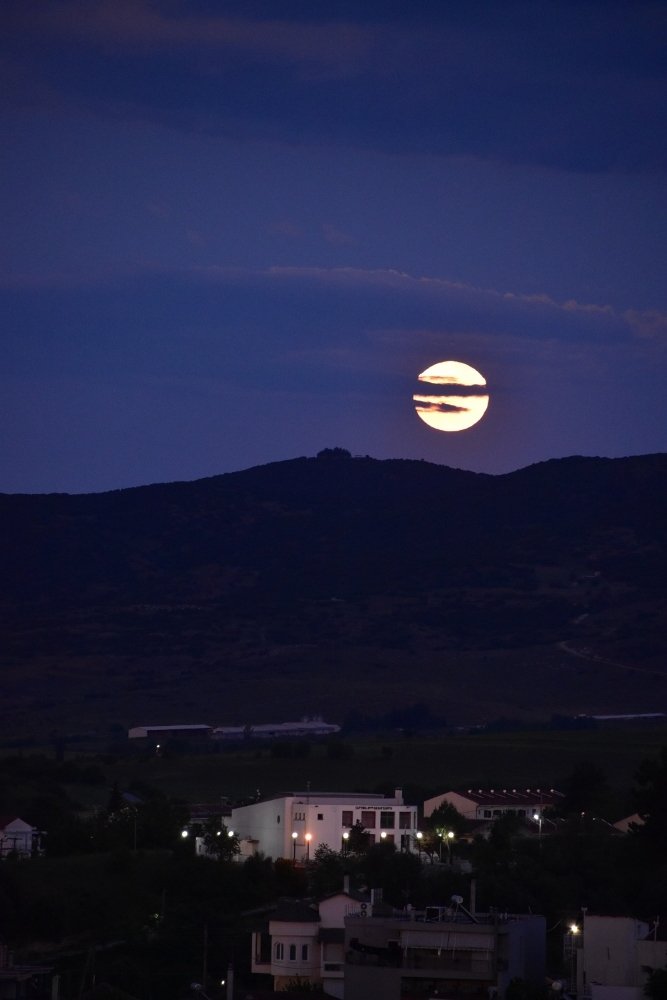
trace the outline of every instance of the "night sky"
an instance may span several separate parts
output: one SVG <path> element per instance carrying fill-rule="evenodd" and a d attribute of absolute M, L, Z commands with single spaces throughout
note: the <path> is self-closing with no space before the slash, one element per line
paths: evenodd
<path fill-rule="evenodd" d="M 0 380 L 0 490 L 7 492 L 93 491 L 213 475 L 339 446 L 378 458 L 418 458 L 471 470 L 502 473 L 545 459 L 575 454 L 613 456 L 667 451 L 666 4 L 658 2 L 518 2 L 346 0 L 2 0 L 0 35 L 1 170 L 3 211 L 0 294 L 3 340 Z M 447 358 L 466 362 L 486 375 L 491 404 L 479 425 L 455 435 L 432 430 L 413 411 L 418 372 Z"/>

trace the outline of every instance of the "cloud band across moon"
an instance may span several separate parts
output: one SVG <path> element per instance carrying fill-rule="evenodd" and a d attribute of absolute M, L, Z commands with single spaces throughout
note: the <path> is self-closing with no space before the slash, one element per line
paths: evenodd
<path fill-rule="evenodd" d="M 472 367 L 457 361 L 438 362 L 418 375 L 420 382 L 446 387 L 447 391 L 441 395 L 429 394 L 413 394 L 413 400 L 417 414 L 424 423 L 439 431 L 453 432 L 467 429 L 475 424 L 484 416 L 489 404 L 489 394 L 479 392 L 480 387 L 486 386 L 486 379 Z"/>

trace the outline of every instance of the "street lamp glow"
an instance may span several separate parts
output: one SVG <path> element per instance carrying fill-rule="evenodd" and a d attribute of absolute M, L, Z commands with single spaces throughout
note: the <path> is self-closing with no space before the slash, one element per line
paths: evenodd
<path fill-rule="evenodd" d="M 189 835 L 189 833 L 187 829 L 183 829 L 181 832 L 181 837 L 184 839 L 188 837 Z"/>
<path fill-rule="evenodd" d="M 577 924 L 576 923 L 572 923 L 569 927 L 571 934 L 575 935 L 579 933 L 579 928 Z"/>
<path fill-rule="evenodd" d="M 423 834 L 421 831 L 417 831 L 415 836 L 416 836 L 417 839 L 420 840 L 423 838 Z"/>
<path fill-rule="evenodd" d="M 384 840 L 386 839 L 387 835 L 386 831 L 382 831 L 380 835 L 381 839 Z"/>
<path fill-rule="evenodd" d="M 293 831 L 291 835 L 292 839 L 295 840 L 297 839 L 298 835 L 299 834 L 295 831 Z"/>

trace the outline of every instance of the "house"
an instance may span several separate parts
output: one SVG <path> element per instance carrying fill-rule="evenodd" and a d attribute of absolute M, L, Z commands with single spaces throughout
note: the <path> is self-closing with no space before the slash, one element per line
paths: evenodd
<path fill-rule="evenodd" d="M 350 829 L 358 823 L 366 830 L 372 843 L 381 841 L 394 844 L 403 851 L 414 851 L 417 828 L 417 806 L 405 805 L 401 789 L 396 789 L 393 798 L 375 794 L 319 792 L 315 791 L 299 792 L 274 797 L 232 809 L 231 826 L 239 838 L 244 853 L 244 845 L 251 844 L 252 850 L 274 858 L 284 858 L 306 863 L 321 845 L 326 844 L 333 850 L 345 852 Z"/>
<path fill-rule="evenodd" d="M 28 823 L 16 816 L 0 817 L 0 859 L 12 855 L 16 855 L 20 857 L 29 857 L 39 852 L 41 846 L 40 839 L 41 835 L 39 831 Z"/>
<path fill-rule="evenodd" d="M 501 816 L 512 815 L 522 818 L 533 819 L 538 823 L 542 817 L 544 810 L 554 808 L 562 802 L 564 794 L 552 788 L 529 788 L 477 789 L 469 788 L 462 791 L 449 791 L 424 801 L 424 816 L 428 817 L 443 804 L 447 803 L 455 808 L 461 815 L 470 820 L 494 820 Z"/>
<path fill-rule="evenodd" d="M 572 978 L 576 984 L 576 994 L 591 996 L 592 1000 L 642 1000 L 644 984 L 650 971 L 667 966 L 667 942 L 657 923 L 653 925 L 625 916 L 598 916 L 585 913 L 580 929 L 571 924 L 571 931 L 566 937 L 565 945 L 572 962 Z"/>
<path fill-rule="evenodd" d="M 413 998 L 446 997 L 450 1000 L 485 1000 L 504 993 L 511 979 L 520 978 L 532 986 L 541 987 L 545 979 L 546 923 L 544 917 L 533 915 L 481 914 L 462 910 L 459 897 L 453 897 L 451 906 L 428 907 L 425 911 L 408 910 L 396 912 L 392 915 L 377 914 L 375 909 L 365 916 L 351 915 L 345 919 L 345 1000 L 366 1000 L 370 997 L 381 997 L 385 1000 L 409 1000 Z"/>
<path fill-rule="evenodd" d="M 301 979 L 320 986 L 330 996 L 342 998 L 344 982 L 344 920 L 348 916 L 365 912 L 370 904 L 369 897 L 351 892 L 347 883 L 343 890 L 315 903 L 307 903 L 300 901 L 282 901 L 269 916 L 262 928 L 252 934 L 252 955 L 251 972 L 272 975 L 274 991 L 282 991 L 290 981 Z"/>

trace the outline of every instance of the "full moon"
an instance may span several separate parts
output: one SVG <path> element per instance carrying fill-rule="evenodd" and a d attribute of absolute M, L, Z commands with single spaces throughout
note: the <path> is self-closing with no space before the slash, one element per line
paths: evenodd
<path fill-rule="evenodd" d="M 450 360 L 436 363 L 418 375 L 418 381 L 440 386 L 446 389 L 457 387 L 455 392 L 438 395 L 414 394 L 413 398 L 417 415 L 428 425 L 439 431 L 453 432 L 468 429 L 479 421 L 486 411 L 489 403 L 489 393 L 475 390 L 486 386 L 486 380 L 477 370 L 464 363 Z"/>

